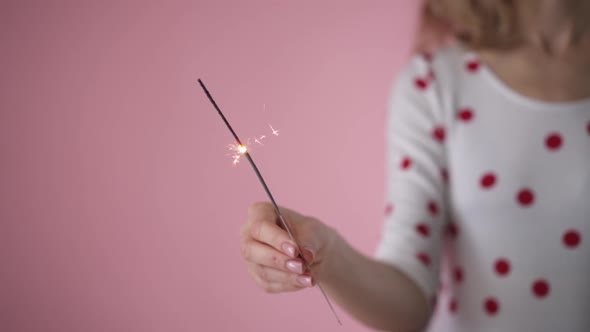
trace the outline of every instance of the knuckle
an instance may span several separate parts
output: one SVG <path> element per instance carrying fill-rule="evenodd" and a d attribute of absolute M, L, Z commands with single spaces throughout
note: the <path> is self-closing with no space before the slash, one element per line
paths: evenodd
<path fill-rule="evenodd" d="M 244 259 L 248 261 L 251 259 L 251 247 L 248 242 L 245 242 L 244 244 L 243 242 L 240 248 L 241 254 Z"/>
<path fill-rule="evenodd" d="M 284 270 L 286 262 L 275 254 L 273 252 L 272 259 L 272 266 L 280 270 Z"/>
<path fill-rule="evenodd" d="M 265 269 L 259 266 L 257 269 L 257 272 L 260 279 L 266 282 L 267 282 L 271 281 L 269 277 L 270 277 L 268 271 Z"/>
<path fill-rule="evenodd" d="M 263 280 L 256 278 L 256 283 L 258 287 L 265 291 L 269 286 L 269 284 Z"/>
<path fill-rule="evenodd" d="M 242 239 L 246 238 L 249 232 L 250 224 L 251 223 L 247 222 L 243 224 L 240 229 L 240 235 Z"/>
<path fill-rule="evenodd" d="M 283 234 L 280 232 L 276 232 L 271 236 L 270 243 L 270 244 L 277 247 L 278 249 L 280 246 L 280 242 L 281 242 L 283 238 Z"/>
<path fill-rule="evenodd" d="M 264 285 L 262 287 L 263 290 L 267 293 L 271 294 L 276 292 L 274 288 L 268 283 L 264 283 Z"/>
<path fill-rule="evenodd" d="M 249 264 L 248 271 L 249 274 L 256 283 L 257 284 L 261 283 L 260 282 L 259 278 L 254 269 L 252 264 Z"/>
<path fill-rule="evenodd" d="M 254 238 L 254 239 L 258 239 L 260 240 L 261 235 L 263 231 L 264 223 L 260 220 L 256 220 L 258 221 L 253 221 L 250 228 L 250 236 Z"/>
<path fill-rule="evenodd" d="M 256 202 L 252 204 L 251 204 L 248 209 L 248 215 L 253 216 L 259 213 L 265 209 L 267 208 L 268 204 L 264 202 Z"/>
<path fill-rule="evenodd" d="M 251 268 L 250 273 L 251 275 L 258 287 L 263 288 L 267 285 L 267 282 L 261 279 L 255 268 Z"/>

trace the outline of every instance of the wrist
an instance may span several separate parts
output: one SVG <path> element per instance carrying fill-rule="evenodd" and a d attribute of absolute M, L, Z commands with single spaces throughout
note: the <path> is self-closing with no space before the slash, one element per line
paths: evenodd
<path fill-rule="evenodd" d="M 322 249 L 322 252 L 320 256 L 321 259 L 318 263 L 318 267 L 314 276 L 318 281 L 328 280 L 332 278 L 333 276 L 338 275 L 339 266 L 341 266 L 343 257 L 346 253 L 348 246 L 344 238 L 339 235 L 337 231 L 329 227 L 326 227 L 326 240 L 325 245 Z"/>

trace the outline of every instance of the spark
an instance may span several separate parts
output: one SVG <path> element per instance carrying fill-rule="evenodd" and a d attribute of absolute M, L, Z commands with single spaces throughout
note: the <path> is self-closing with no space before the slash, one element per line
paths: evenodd
<path fill-rule="evenodd" d="M 268 123 L 270 128 L 271 128 L 272 132 L 273 135 L 278 136 L 278 134 L 279 130 L 275 130 L 270 123 Z"/>
<path fill-rule="evenodd" d="M 247 152 L 247 148 L 245 145 L 237 144 L 228 144 L 228 149 L 233 152 L 230 154 L 233 160 L 233 164 L 236 165 L 238 164 L 242 155 L 246 152 Z"/>
<path fill-rule="evenodd" d="M 254 141 L 254 142 L 259 144 L 261 145 L 265 145 L 263 144 L 262 144 L 261 140 L 267 137 L 265 135 L 261 135 L 259 138 L 255 138 Z"/>
<path fill-rule="evenodd" d="M 241 144 L 237 143 L 233 144 L 228 144 L 228 149 L 232 152 L 227 155 L 231 156 L 233 164 L 237 165 L 241 160 L 242 155 L 248 151 L 251 142 L 259 144 L 259 145 L 264 147 L 263 140 L 268 139 L 266 135 L 262 135 L 252 138 L 248 138 L 245 144 Z M 272 127 L 271 123 L 268 123 L 273 135 L 279 136 L 279 131 Z"/>
<path fill-rule="evenodd" d="M 259 145 L 264 147 L 263 140 L 267 139 L 267 135 L 262 135 L 252 138 L 248 138 L 245 144 L 241 144 L 237 143 L 233 144 L 228 144 L 228 149 L 232 152 L 227 155 L 231 156 L 234 165 L 237 165 L 241 160 L 242 155 L 249 150 L 248 145 L 249 147 L 251 142 L 259 144 Z M 274 129 L 269 122 L 268 124 L 271 129 L 273 135 L 278 136 L 279 134 L 279 130 Z"/>

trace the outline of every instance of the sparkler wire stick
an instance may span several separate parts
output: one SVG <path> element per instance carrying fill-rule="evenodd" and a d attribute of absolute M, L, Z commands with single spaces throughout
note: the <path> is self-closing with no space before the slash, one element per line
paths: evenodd
<path fill-rule="evenodd" d="M 275 200 L 248 150 L 246 149 L 243 153 L 246 157 L 251 165 L 270 200 L 284 228 L 287 232 L 292 240 L 296 243 L 299 248 L 301 248 L 295 238 L 291 229 L 281 213 Z M 212 104 L 219 114 L 237 142 L 239 146 L 243 146 L 239 138 L 213 98 L 200 78 L 198 82 Z M 326 293 L 318 281 L 317 285 L 323 295 L 338 323 L 343 325 Z M 307 269 L 311 271 L 310 265 L 301 253 L 299 256 L 307 267 Z"/>

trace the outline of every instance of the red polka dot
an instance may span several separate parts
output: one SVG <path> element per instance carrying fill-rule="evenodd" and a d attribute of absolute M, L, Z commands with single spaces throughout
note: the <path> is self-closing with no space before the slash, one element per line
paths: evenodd
<path fill-rule="evenodd" d="M 417 225 L 416 226 L 415 228 L 418 233 L 424 237 L 429 237 L 430 233 L 429 227 L 426 225 L 422 223 L 421 223 Z"/>
<path fill-rule="evenodd" d="M 421 90 L 425 90 L 428 86 L 428 81 L 422 78 L 416 78 L 414 82 L 416 87 Z"/>
<path fill-rule="evenodd" d="M 440 126 L 436 126 L 433 130 L 432 134 L 433 138 L 439 142 L 444 142 L 445 138 L 445 131 L 444 127 Z"/>
<path fill-rule="evenodd" d="M 473 111 L 469 108 L 464 108 L 459 111 L 458 116 L 459 120 L 463 121 L 464 122 L 470 122 L 473 118 Z"/>
<path fill-rule="evenodd" d="M 442 168 L 440 172 L 441 172 L 441 177 L 443 181 L 443 182 L 448 183 L 449 177 L 449 176 L 448 172 L 446 168 Z"/>
<path fill-rule="evenodd" d="M 550 287 L 549 283 L 545 280 L 544 279 L 540 279 L 535 281 L 532 285 L 531 289 L 534 295 L 538 298 L 544 298 L 548 295 L 550 291 Z"/>
<path fill-rule="evenodd" d="M 400 165 L 403 170 L 407 170 L 408 169 L 412 166 L 412 162 L 411 158 L 407 157 L 404 157 L 402 160 Z"/>
<path fill-rule="evenodd" d="M 580 233 L 576 230 L 572 229 L 565 232 L 562 239 L 563 242 L 566 247 L 571 249 L 575 248 L 579 245 L 581 241 L 581 237 Z"/>
<path fill-rule="evenodd" d="M 429 201 L 427 207 L 427 208 L 431 215 L 435 216 L 439 215 L 438 214 L 439 209 L 437 203 L 433 201 Z"/>
<path fill-rule="evenodd" d="M 421 252 L 417 254 L 417 258 L 426 266 L 429 266 L 430 264 L 430 258 L 426 253 L 422 252 Z"/>
<path fill-rule="evenodd" d="M 453 273 L 453 277 L 456 283 L 461 283 L 463 280 L 464 275 L 463 274 L 463 269 L 460 267 L 458 266 L 454 268 Z"/>
<path fill-rule="evenodd" d="M 393 204 L 390 203 L 386 205 L 384 212 L 386 216 L 388 216 L 392 214 L 393 212 Z"/>
<path fill-rule="evenodd" d="M 491 316 L 495 315 L 499 312 L 500 306 L 498 302 L 495 298 L 490 297 L 484 300 L 484 309 L 487 314 Z"/>
<path fill-rule="evenodd" d="M 433 57 L 432 53 L 428 52 L 423 52 L 422 55 L 424 59 L 428 62 L 432 61 Z"/>
<path fill-rule="evenodd" d="M 562 146 L 563 140 L 560 134 L 558 133 L 550 133 L 546 138 L 545 143 L 548 149 L 553 151 L 557 150 Z"/>
<path fill-rule="evenodd" d="M 458 304 L 456 299 L 454 298 L 452 298 L 449 302 L 449 310 L 451 313 L 455 313 L 457 312 Z"/>
<path fill-rule="evenodd" d="M 485 174 L 481 177 L 480 183 L 481 185 L 484 189 L 488 189 L 492 187 L 496 182 L 496 175 L 490 172 Z"/>
<path fill-rule="evenodd" d="M 447 232 L 450 236 L 451 238 L 455 238 L 458 236 L 459 230 L 456 223 L 454 222 L 449 222 L 447 226 Z"/>
<path fill-rule="evenodd" d="M 525 207 L 532 205 L 534 201 L 534 193 L 529 189 L 524 189 L 520 190 L 517 195 L 517 199 L 519 204 Z"/>
<path fill-rule="evenodd" d="M 466 63 L 466 69 L 470 72 L 476 72 L 480 67 L 480 61 L 478 60 L 471 60 Z"/>
<path fill-rule="evenodd" d="M 497 259 L 494 265 L 494 268 L 496 272 L 499 276 L 505 276 L 509 274 L 510 270 L 510 263 L 507 259 L 502 258 L 498 259 Z"/>

